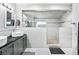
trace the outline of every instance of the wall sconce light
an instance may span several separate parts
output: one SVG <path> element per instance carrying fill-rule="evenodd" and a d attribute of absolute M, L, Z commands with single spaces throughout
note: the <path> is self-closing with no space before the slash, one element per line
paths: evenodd
<path fill-rule="evenodd" d="M 0 3 L 0 4 L 6 8 L 8 8 L 9 10 L 13 10 L 10 8 L 9 7 L 9 6 L 3 3 Z"/>

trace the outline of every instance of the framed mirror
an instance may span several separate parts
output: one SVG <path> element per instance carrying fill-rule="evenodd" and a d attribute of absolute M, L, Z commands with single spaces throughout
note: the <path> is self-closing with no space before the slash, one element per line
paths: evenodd
<path fill-rule="evenodd" d="M 12 12 L 13 11 L 7 10 L 5 12 L 5 28 L 12 27 L 16 24 L 15 23 L 14 18 L 11 18 L 14 16 Z"/>

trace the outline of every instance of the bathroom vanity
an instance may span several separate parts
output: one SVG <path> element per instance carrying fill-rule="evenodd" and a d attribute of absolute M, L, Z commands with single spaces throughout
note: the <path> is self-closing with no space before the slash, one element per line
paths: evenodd
<path fill-rule="evenodd" d="M 24 51 L 27 46 L 27 35 L 25 33 L 23 36 L 17 37 L 13 37 L 9 36 L 7 39 L 7 43 L 4 45 L 0 47 L 0 55 L 21 55 Z"/>

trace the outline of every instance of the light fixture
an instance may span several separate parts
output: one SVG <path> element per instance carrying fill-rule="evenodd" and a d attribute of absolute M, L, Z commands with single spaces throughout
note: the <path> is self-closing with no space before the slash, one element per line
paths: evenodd
<path fill-rule="evenodd" d="M 9 8 L 7 9 L 12 10 L 8 5 L 4 3 L 0 3 L 0 4 L 6 8 Z"/>
<path fill-rule="evenodd" d="M 37 26 L 39 24 L 46 24 L 46 22 L 37 22 Z"/>

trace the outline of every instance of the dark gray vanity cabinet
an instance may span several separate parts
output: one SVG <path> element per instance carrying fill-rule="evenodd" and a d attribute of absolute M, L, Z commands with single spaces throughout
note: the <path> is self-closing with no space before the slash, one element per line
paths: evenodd
<path fill-rule="evenodd" d="M 12 39 L 14 39 L 14 41 L 12 41 L 4 46 L 0 49 L 0 55 L 21 55 L 23 53 L 27 46 L 27 36 L 26 35 L 24 35 L 18 38 L 18 37 L 17 38 L 12 38 Z M 11 39 L 11 38 L 10 39 Z"/>
<path fill-rule="evenodd" d="M 9 45 L 3 48 L 2 49 L 2 55 L 13 55 L 14 53 L 14 44 L 9 44 Z"/>

